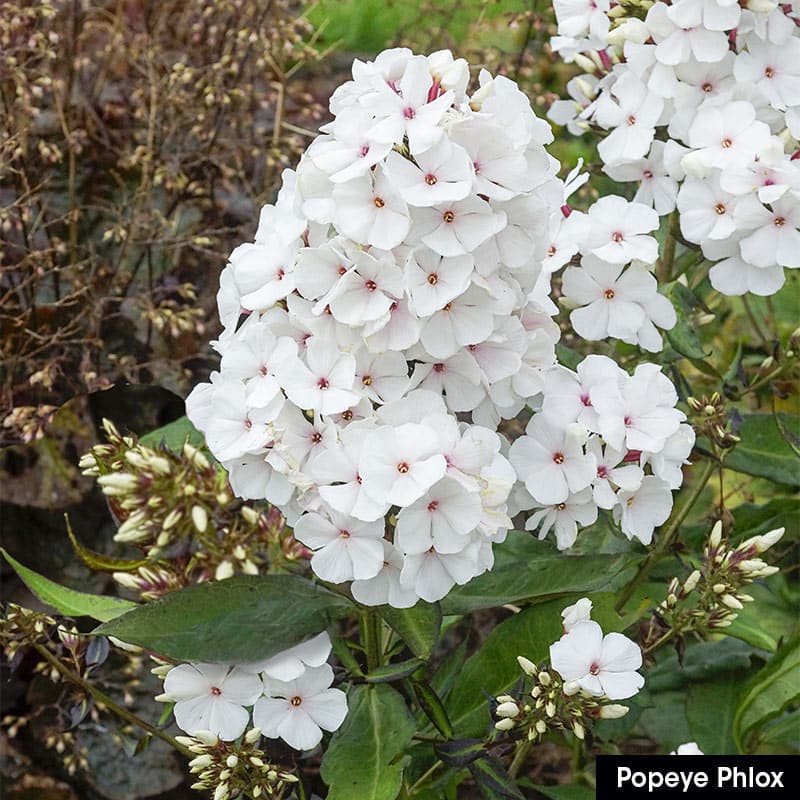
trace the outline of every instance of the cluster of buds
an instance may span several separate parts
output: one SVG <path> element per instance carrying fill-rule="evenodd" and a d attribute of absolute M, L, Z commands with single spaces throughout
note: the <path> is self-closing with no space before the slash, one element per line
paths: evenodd
<path fill-rule="evenodd" d="M 43 643 L 48 641 L 52 632 L 57 626 L 57 622 L 53 617 L 41 612 L 36 612 L 13 603 L 9 603 L 0 617 L 0 641 L 5 655 L 9 663 L 13 665 L 15 658 L 20 651 L 34 643 Z"/>
<path fill-rule="evenodd" d="M 681 637 L 689 633 L 704 635 L 714 630 L 730 626 L 746 602 L 752 602 L 754 598 L 742 590 L 758 578 L 765 578 L 779 571 L 778 567 L 767 564 L 759 556 L 783 537 L 784 528 L 775 529 L 765 534 L 751 537 L 734 547 L 722 535 L 722 521 L 716 521 L 703 553 L 703 562 L 700 569 L 695 569 L 683 582 L 674 577 L 670 582 L 666 598 L 659 604 L 646 636 L 646 645 L 658 641 L 667 633 Z"/>
<path fill-rule="evenodd" d="M 238 798 L 268 798 L 272 800 L 280 800 L 298 779 L 295 775 L 284 771 L 267 761 L 264 751 L 259 748 L 261 730 L 253 727 L 237 742 L 221 742 L 215 734 L 199 731 L 191 737 L 176 737 L 178 742 L 187 747 L 197 756 L 189 763 L 191 773 L 198 776 L 198 780 L 192 785 L 193 789 L 201 791 L 213 791 L 213 800 L 234 800 Z"/>
<path fill-rule="evenodd" d="M 103 421 L 108 442 L 94 446 L 80 461 L 84 475 L 95 476 L 120 524 L 114 539 L 140 547 L 152 563 L 130 572 L 115 573 L 115 579 L 145 600 L 152 600 L 182 586 L 214 578 L 220 580 L 236 574 L 254 574 L 304 557 L 306 551 L 293 538 L 285 527 L 283 517 L 274 509 L 262 512 L 234 497 L 227 480 L 227 474 L 198 448 L 186 442 L 179 455 L 167 449 L 149 447 L 133 436 L 122 436 L 111 421 Z"/>
<path fill-rule="evenodd" d="M 501 695 L 497 697 L 493 712 L 496 718 L 495 729 L 499 731 L 519 730 L 530 741 L 535 742 L 540 739 L 550 730 L 566 730 L 582 741 L 592 720 L 603 718 L 610 719 L 622 717 L 628 712 L 628 707 L 610 703 L 603 697 L 590 696 L 565 683 L 558 673 L 544 665 L 539 667 L 522 655 L 517 659 L 528 680 L 524 681 L 516 697 L 511 695 Z"/>
<path fill-rule="evenodd" d="M 704 395 L 700 398 L 689 397 L 686 402 L 694 415 L 693 426 L 698 433 L 705 435 L 718 446 L 724 449 L 729 449 L 737 444 L 741 439 L 730 430 L 730 423 L 726 413 L 725 402 L 718 392 L 714 392 L 710 397 Z"/>

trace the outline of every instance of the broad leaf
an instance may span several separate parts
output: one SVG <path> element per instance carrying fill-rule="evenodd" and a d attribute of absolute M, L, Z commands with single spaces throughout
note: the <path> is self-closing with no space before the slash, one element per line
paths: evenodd
<path fill-rule="evenodd" d="M 422 659 L 430 658 L 432 648 L 438 638 L 442 620 L 442 612 L 438 603 L 430 604 L 420 600 L 414 607 L 405 609 L 394 608 L 390 606 L 381 606 L 379 610 L 383 618 L 403 640 L 415 656 Z"/>
<path fill-rule="evenodd" d="M 202 433 L 196 429 L 185 415 L 172 422 L 148 433 L 141 437 L 141 442 L 150 447 L 156 447 L 163 446 L 175 453 L 180 453 L 184 445 L 187 441 L 196 447 L 204 447 L 205 441 Z"/>
<path fill-rule="evenodd" d="M 483 741 L 478 739 L 461 739 L 453 741 L 439 742 L 434 744 L 434 749 L 437 756 L 445 765 L 453 767 L 463 767 L 474 761 L 482 755 L 485 751 L 485 746 Z"/>
<path fill-rule="evenodd" d="M 747 587 L 746 592 L 756 600 L 745 605 L 731 625 L 725 629 L 726 635 L 738 638 L 760 649 L 773 653 L 777 651 L 781 639 L 796 634 L 800 626 L 797 613 L 797 600 L 792 595 L 786 578 L 782 575 L 775 575 L 765 582 L 756 582 Z"/>
<path fill-rule="evenodd" d="M 4 549 L 0 548 L 1 553 L 30 590 L 39 600 L 55 609 L 59 614 L 75 617 L 87 616 L 101 622 L 107 622 L 134 609 L 139 608 L 138 604 L 119 598 L 94 595 L 81 592 L 62 586 L 27 568 L 7 553 Z"/>
<path fill-rule="evenodd" d="M 703 683 L 694 683 L 690 685 L 685 703 L 686 713 L 692 740 L 696 742 L 705 755 L 714 755 L 737 754 L 736 746 L 733 736 L 733 721 L 742 691 L 742 680 L 740 674 L 726 673 L 716 680 Z"/>
<path fill-rule="evenodd" d="M 333 736 L 325 752 L 321 766 L 321 776 L 329 788 L 326 800 L 395 800 L 401 788 L 405 759 L 397 759 L 411 743 L 415 725 L 402 696 L 388 685 L 354 685 L 348 693 L 348 714 L 343 725 Z"/>
<path fill-rule="evenodd" d="M 565 595 L 571 592 L 582 592 L 586 594 L 613 588 L 623 581 L 623 571 L 636 562 L 631 554 L 570 556 L 557 551 L 550 544 L 537 540 L 532 534 L 516 531 L 510 532 L 505 542 L 495 546 L 495 565 L 491 570 L 474 579 L 464 586 L 456 587 L 441 601 L 444 614 L 460 614 L 517 602 Z"/>
<path fill-rule="evenodd" d="M 296 575 L 267 575 L 263 576 L 238 576 L 222 581 L 197 584 L 171 593 L 99 627 L 95 632 L 109 635 L 177 660 L 240 663 L 264 659 L 316 635 L 327 627 L 329 615 L 343 613 L 353 607 L 348 600 Z"/>
<path fill-rule="evenodd" d="M 796 637 L 784 645 L 772 659 L 754 677 L 745 688 L 734 721 L 734 735 L 737 744 L 742 751 L 747 751 L 751 737 L 767 722 L 777 716 L 791 703 L 800 699 L 800 687 L 797 677 L 800 672 L 800 637 Z"/>
<path fill-rule="evenodd" d="M 419 706 L 428 719 L 432 722 L 441 735 L 448 739 L 453 739 L 454 731 L 446 710 L 440 698 L 427 681 L 411 679 L 415 698 Z"/>
<path fill-rule="evenodd" d="M 787 436 L 797 438 L 800 430 L 800 416 L 787 414 L 754 414 L 745 414 L 736 433 L 742 440 L 725 459 L 725 467 L 740 472 L 769 479 L 781 483 L 800 486 L 800 458 L 787 440 Z M 780 417 L 780 426 L 775 418 Z"/>

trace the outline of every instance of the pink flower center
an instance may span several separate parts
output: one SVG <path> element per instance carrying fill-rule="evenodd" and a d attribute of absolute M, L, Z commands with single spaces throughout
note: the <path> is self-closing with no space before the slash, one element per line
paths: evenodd
<path fill-rule="evenodd" d="M 397 464 L 397 471 L 402 474 L 404 474 L 408 473 L 409 469 L 409 465 L 405 462 L 401 462 Z"/>
<path fill-rule="evenodd" d="M 611 238 L 613 242 L 618 243 L 622 242 L 624 240 L 624 236 L 622 232 L 616 231 L 612 234 Z"/>
<path fill-rule="evenodd" d="M 438 501 L 433 500 L 428 504 L 427 509 L 430 512 L 435 512 L 438 507 Z"/>
<path fill-rule="evenodd" d="M 785 223 L 785 218 L 780 216 L 775 218 L 774 223 L 775 227 L 782 227 Z"/>
<path fill-rule="evenodd" d="M 380 197 L 375 196 L 374 200 L 374 204 L 376 208 L 383 208 L 385 205 L 385 201 Z"/>
<path fill-rule="evenodd" d="M 768 66 L 764 69 L 764 74 L 766 78 L 770 79 L 774 77 L 775 73 L 774 67 Z"/>
<path fill-rule="evenodd" d="M 244 426 L 247 431 L 248 429 L 248 431 L 252 429 L 252 422 L 249 418 L 245 418 L 244 422 Z"/>
<path fill-rule="evenodd" d="M 600 465 L 597 469 L 597 477 L 603 479 L 607 478 L 608 472 L 608 468 L 604 465 Z"/>
<path fill-rule="evenodd" d="M 330 384 L 327 378 L 323 377 L 317 381 L 317 385 L 320 390 L 327 390 Z"/>
<path fill-rule="evenodd" d="M 589 394 L 585 393 L 580 396 L 581 403 L 585 407 L 591 407 L 592 405 Z"/>
<path fill-rule="evenodd" d="M 212 686 L 210 690 L 212 695 L 216 696 L 220 696 L 222 694 L 222 690 L 218 687 L 216 686 Z"/>
<path fill-rule="evenodd" d="M 365 286 L 366 289 L 371 292 L 375 291 L 377 288 L 377 286 L 376 282 L 370 279 L 366 281 Z"/>
<path fill-rule="evenodd" d="M 349 539 L 351 536 L 350 532 L 346 530 L 340 530 L 339 532 L 339 536 L 344 539 Z"/>
<path fill-rule="evenodd" d="M 322 434 L 318 432 L 314 432 L 311 437 L 311 440 L 313 444 L 319 444 L 322 440 Z"/>
<path fill-rule="evenodd" d="M 444 371 L 445 367 L 446 366 L 442 363 L 437 363 L 433 365 L 433 371 L 437 373 L 440 373 Z"/>
<path fill-rule="evenodd" d="M 615 291 L 610 288 L 605 290 L 603 294 L 605 299 L 610 300 L 614 299 L 615 295 Z"/>
<path fill-rule="evenodd" d="M 725 149 L 729 149 L 733 145 L 733 141 L 731 138 L 727 137 L 721 141 L 721 147 Z"/>
<path fill-rule="evenodd" d="M 590 674 L 595 676 L 599 674 L 600 670 L 600 666 L 595 662 L 592 662 L 592 663 L 589 670 Z"/>
<path fill-rule="evenodd" d="M 448 210 L 443 213 L 442 218 L 444 222 L 449 224 L 454 222 L 455 218 L 455 214 L 452 210 Z"/>
<path fill-rule="evenodd" d="M 298 696 L 295 696 L 291 698 L 290 703 L 293 707 L 299 707 L 302 703 L 302 698 Z"/>
<path fill-rule="evenodd" d="M 368 144 L 364 144 L 366 145 L 363 145 L 360 151 L 360 155 L 362 158 L 367 156 L 366 155 L 369 153 L 370 149 L 370 145 Z"/>
<path fill-rule="evenodd" d="M 438 181 L 437 177 L 429 172 L 424 179 L 426 184 L 430 186 L 435 185 Z"/>
<path fill-rule="evenodd" d="M 558 465 L 563 464 L 565 459 L 564 455 L 560 452 L 556 452 L 552 457 L 553 462 Z"/>
<path fill-rule="evenodd" d="M 428 281 L 429 285 L 433 286 L 437 285 L 438 281 L 438 275 L 435 273 L 430 273 L 427 278 L 427 283 Z"/>
<path fill-rule="evenodd" d="M 406 107 L 403 112 L 404 118 L 408 120 L 414 119 L 416 115 L 414 107 Z"/>

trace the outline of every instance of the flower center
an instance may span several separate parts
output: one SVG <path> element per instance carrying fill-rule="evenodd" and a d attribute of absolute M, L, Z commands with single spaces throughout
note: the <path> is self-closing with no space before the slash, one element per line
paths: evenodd
<path fill-rule="evenodd" d="M 624 239 L 624 234 L 618 231 L 616 231 L 612 234 L 611 238 L 613 242 L 618 243 L 622 242 Z"/>
<path fill-rule="evenodd" d="M 592 405 L 590 397 L 588 393 L 580 395 L 581 402 L 584 407 L 591 407 Z"/>
<path fill-rule="evenodd" d="M 435 273 L 430 273 L 427 278 L 427 282 L 432 286 L 433 286 L 437 285 L 438 281 L 438 275 Z"/>
<path fill-rule="evenodd" d="M 566 506 L 566 504 L 562 502 L 562 503 L 557 504 L 555 507 L 556 510 L 561 511 L 565 510 Z"/>
<path fill-rule="evenodd" d="M 364 144 L 366 145 L 363 145 L 360 151 L 360 155 L 362 158 L 367 156 L 366 155 L 370 152 L 370 148 L 369 144 Z"/>
<path fill-rule="evenodd" d="M 721 203 L 717 203 L 714 208 L 716 214 L 721 215 L 725 214 L 726 210 L 726 209 L 725 205 Z"/>
<path fill-rule="evenodd" d="M 222 694 L 222 690 L 218 687 L 213 685 L 210 689 L 212 695 L 216 696 L 220 696 Z"/>
<path fill-rule="evenodd" d="M 278 281 L 281 281 L 285 275 L 285 272 L 283 268 L 279 268 L 276 273 L 276 277 Z"/>
<path fill-rule="evenodd" d="M 301 705 L 302 703 L 302 698 L 298 696 L 295 696 L 291 698 L 290 703 L 292 706 L 297 707 Z"/>
<path fill-rule="evenodd" d="M 774 67 L 768 66 L 764 69 L 764 73 L 765 77 L 770 79 L 774 77 L 775 73 Z"/>
<path fill-rule="evenodd" d="M 455 213 L 451 210 L 449 210 L 444 212 L 442 217 L 445 223 L 453 223 L 455 219 Z"/>
<path fill-rule="evenodd" d="M 252 429 L 252 422 L 249 418 L 245 418 L 244 422 L 244 426 L 247 431 L 248 429 L 248 431 Z"/>
<path fill-rule="evenodd" d="M 547 255 L 551 257 L 554 256 L 557 250 L 555 246 L 556 245 L 550 245 L 549 249 L 548 247 Z"/>
<path fill-rule="evenodd" d="M 433 500 L 428 504 L 427 509 L 430 512 L 435 512 L 438 507 L 438 501 Z"/>
<path fill-rule="evenodd" d="M 344 265 L 340 265 L 338 269 L 338 275 L 340 276 L 344 275 L 347 271 L 346 267 Z"/>
<path fill-rule="evenodd" d="M 446 366 L 442 363 L 437 363 L 433 365 L 433 371 L 437 373 L 440 373 L 444 371 L 445 367 Z"/>
<path fill-rule="evenodd" d="M 614 299 L 615 295 L 615 291 L 614 290 L 609 288 L 605 290 L 603 294 L 605 298 L 605 299 L 610 300 Z"/>
<path fill-rule="evenodd" d="M 607 478 L 608 472 L 608 468 L 604 465 L 600 465 L 597 469 L 597 477 L 603 479 Z"/>
<path fill-rule="evenodd" d="M 350 532 L 346 530 L 340 530 L 339 532 L 339 536 L 344 539 L 349 539 L 351 536 Z"/>
<path fill-rule="evenodd" d="M 430 173 L 426 174 L 424 179 L 426 184 L 430 186 L 435 185 L 438 181 L 437 177 Z"/>
<path fill-rule="evenodd" d="M 600 666 L 595 662 L 592 662 L 592 663 L 589 670 L 590 674 L 595 676 L 599 674 L 600 670 Z"/>
<path fill-rule="evenodd" d="M 774 225 L 777 227 L 782 227 L 785 223 L 785 218 L 783 217 L 776 217 L 774 221 Z"/>
<path fill-rule="evenodd" d="M 416 115 L 414 107 L 406 107 L 403 112 L 404 118 L 409 120 L 414 119 Z"/>
<path fill-rule="evenodd" d="M 628 125 L 632 126 L 636 124 L 636 117 L 633 115 L 629 115 L 626 120 Z"/>
<path fill-rule="evenodd" d="M 721 141 L 721 145 L 724 149 L 728 149 L 733 146 L 733 141 L 728 136 Z"/>
<path fill-rule="evenodd" d="M 365 286 L 367 290 L 371 292 L 375 291 L 376 288 L 377 290 L 377 285 L 375 281 L 370 279 L 366 281 Z"/>
<path fill-rule="evenodd" d="M 713 85 L 709 82 L 707 81 L 702 84 L 701 88 L 704 93 L 709 93 L 714 90 L 713 89 Z"/>
<path fill-rule="evenodd" d="M 385 205 L 385 201 L 380 197 L 375 196 L 374 200 L 374 204 L 376 208 L 383 208 Z"/>
<path fill-rule="evenodd" d="M 631 417 L 626 415 L 624 418 L 624 423 L 625 427 L 629 427 L 632 425 L 632 421 Z"/>
<path fill-rule="evenodd" d="M 315 444 L 319 444 L 322 440 L 322 434 L 318 432 L 314 432 L 311 437 L 311 441 Z"/>
<path fill-rule="evenodd" d="M 353 419 L 353 414 L 352 410 L 348 409 L 342 413 L 342 417 L 345 421 L 349 421 Z"/>
<path fill-rule="evenodd" d="M 364 375 L 362 378 L 362 383 L 364 386 L 368 386 L 372 385 L 373 380 L 371 376 L 369 375 Z"/>
<path fill-rule="evenodd" d="M 647 169 L 643 171 L 643 178 L 648 179 L 652 179 L 653 175 L 652 171 L 648 169 Z"/>
<path fill-rule="evenodd" d="M 323 377 L 317 381 L 317 385 L 320 390 L 327 390 L 330 384 L 327 378 Z"/>
<path fill-rule="evenodd" d="M 565 459 L 564 455 L 560 452 L 556 452 L 552 458 L 553 462 L 559 465 L 563 464 Z"/>
<path fill-rule="evenodd" d="M 408 473 L 409 469 L 409 465 L 405 462 L 401 462 L 397 464 L 397 471 L 402 474 L 404 474 Z"/>

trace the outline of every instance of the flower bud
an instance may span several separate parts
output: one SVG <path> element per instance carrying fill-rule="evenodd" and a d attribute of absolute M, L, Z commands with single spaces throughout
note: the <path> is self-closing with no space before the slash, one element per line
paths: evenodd
<path fill-rule="evenodd" d="M 502 702 L 496 707 L 495 714 L 499 717 L 512 718 L 518 716 L 521 711 L 515 702 Z"/>
<path fill-rule="evenodd" d="M 711 533 L 709 539 L 709 545 L 711 548 L 715 548 L 719 546 L 721 540 L 722 532 L 722 521 L 718 520 L 714 525 Z"/>
<path fill-rule="evenodd" d="M 604 719 L 615 719 L 623 717 L 629 712 L 629 708 L 625 706 L 616 704 L 602 706 L 600 709 L 599 716 Z"/>
<path fill-rule="evenodd" d="M 202 506 L 196 505 L 192 507 L 191 514 L 194 526 L 199 533 L 203 533 L 206 531 L 208 523 L 208 515 L 205 509 Z"/>
<path fill-rule="evenodd" d="M 527 675 L 531 676 L 535 676 L 537 672 L 537 668 L 535 664 L 524 656 L 518 656 L 517 660 L 521 668 Z"/>
<path fill-rule="evenodd" d="M 698 583 L 701 576 L 700 571 L 696 569 L 691 573 L 685 581 L 683 585 L 683 592 L 687 594 L 691 593 L 696 587 Z"/>
<path fill-rule="evenodd" d="M 728 594 L 724 594 L 720 599 L 723 604 L 727 607 L 735 610 L 739 610 L 743 608 L 742 604 L 737 598 L 732 595 Z"/>
<path fill-rule="evenodd" d="M 550 675 L 545 671 L 541 671 L 538 675 L 538 679 L 541 685 L 547 687 L 552 683 L 552 679 Z"/>
<path fill-rule="evenodd" d="M 261 736 L 261 729 L 257 727 L 250 729 L 246 734 L 244 738 L 246 743 L 252 745 L 256 743 L 260 740 Z"/>
<path fill-rule="evenodd" d="M 515 720 L 510 718 L 504 718 L 495 723 L 495 729 L 502 731 L 506 731 L 510 730 L 514 728 L 516 724 Z"/>
<path fill-rule="evenodd" d="M 542 734 L 546 733 L 547 729 L 546 723 L 542 720 L 538 720 L 535 724 L 535 728 L 538 733 Z"/>
<path fill-rule="evenodd" d="M 201 755 L 196 757 L 189 762 L 190 769 L 198 771 L 204 769 L 213 763 L 213 759 L 211 755 L 207 753 Z"/>
<path fill-rule="evenodd" d="M 585 731 L 583 725 L 576 721 L 573 724 L 573 731 L 575 735 L 578 739 L 583 740 L 585 735 Z"/>
<path fill-rule="evenodd" d="M 218 565 L 215 571 L 215 580 L 221 581 L 232 577 L 234 573 L 234 569 L 232 563 L 229 561 L 225 560 Z"/>

